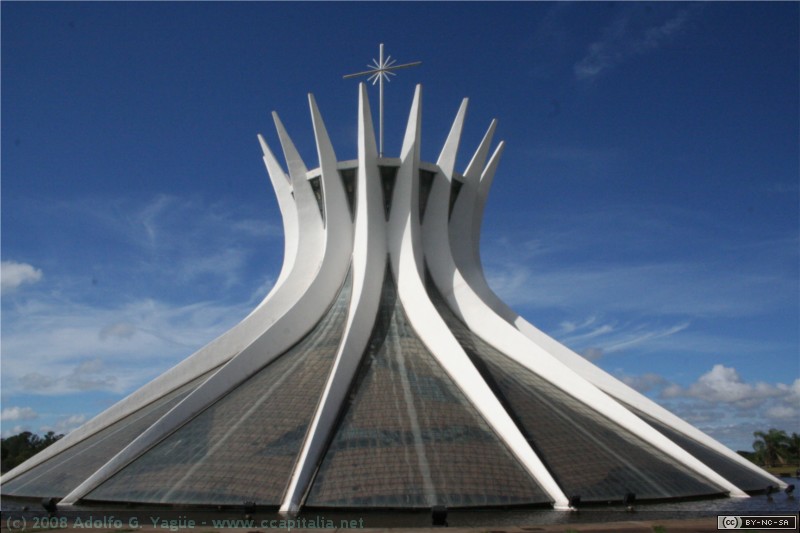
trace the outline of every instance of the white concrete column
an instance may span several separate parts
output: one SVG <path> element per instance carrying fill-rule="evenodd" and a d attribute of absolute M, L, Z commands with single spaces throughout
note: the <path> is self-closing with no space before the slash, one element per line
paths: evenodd
<path fill-rule="evenodd" d="M 266 306 L 250 316 L 258 320 L 264 331 L 224 366 L 63 499 L 60 505 L 72 505 L 102 483 L 270 362 L 290 348 L 313 328 L 331 305 L 343 283 L 349 267 L 353 241 L 352 226 L 349 216 L 344 187 L 336 169 L 336 159 L 313 97 L 309 96 L 321 169 L 325 211 L 330 214 L 325 228 L 319 233 L 319 212 L 313 195 L 298 194 L 306 185 L 302 162 L 277 119 L 276 123 L 287 156 L 300 218 L 300 249 L 304 246 L 304 239 L 309 236 L 323 236 L 322 243 L 308 237 L 321 257 L 319 262 L 297 260 L 295 268 L 281 288 L 281 293 L 272 299 L 275 305 Z"/>
<path fill-rule="evenodd" d="M 352 294 L 343 336 L 337 351 L 334 364 L 305 440 L 280 508 L 281 513 L 294 513 L 298 511 L 313 475 L 322 458 L 351 385 L 369 341 L 378 312 L 386 263 L 386 233 L 381 180 L 377 162 L 377 153 L 371 116 L 365 87 L 363 83 L 359 85 L 358 161 L 352 265 Z"/>
<path fill-rule="evenodd" d="M 417 86 L 401 153 L 401 163 L 396 182 L 389 226 L 389 251 L 394 275 L 396 279 L 399 299 L 405 310 L 412 328 L 453 381 L 520 463 L 553 500 L 557 509 L 568 509 L 568 500 L 534 452 L 452 334 L 428 297 L 424 284 L 423 255 L 421 233 L 419 222 L 419 163 L 421 96 L 421 86 Z M 427 208 L 437 207 L 429 204 Z"/>

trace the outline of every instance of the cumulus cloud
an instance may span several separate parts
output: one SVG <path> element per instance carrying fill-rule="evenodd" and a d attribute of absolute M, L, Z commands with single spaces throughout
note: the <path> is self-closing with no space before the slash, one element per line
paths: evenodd
<path fill-rule="evenodd" d="M 685 388 L 678 385 L 671 385 L 664 390 L 663 397 L 688 397 L 695 398 L 709 402 L 738 404 L 744 408 L 761 404 L 765 399 L 783 396 L 787 396 L 788 389 L 787 385 L 775 386 L 761 382 L 753 384 L 745 383 L 734 368 L 716 364 L 710 371 L 702 375 L 696 382 Z"/>
<path fill-rule="evenodd" d="M 42 271 L 26 263 L 21 263 L 14 261 L 3 261 L 0 265 L 0 289 L 7 291 L 13 290 L 26 283 L 37 283 L 42 277 Z"/>
<path fill-rule="evenodd" d="M 27 420 L 32 420 L 38 418 L 38 413 L 33 409 L 29 407 L 14 407 L 4 408 L 0 414 L 0 421 L 5 422 Z"/>
<path fill-rule="evenodd" d="M 679 385 L 658 374 L 626 375 L 618 372 L 617 377 L 630 386 L 655 398 L 668 409 L 733 449 L 750 449 L 753 432 L 773 427 L 795 432 L 800 418 L 800 378 L 790 384 L 782 383 L 746 382 L 735 368 L 717 364 L 686 387 Z"/>

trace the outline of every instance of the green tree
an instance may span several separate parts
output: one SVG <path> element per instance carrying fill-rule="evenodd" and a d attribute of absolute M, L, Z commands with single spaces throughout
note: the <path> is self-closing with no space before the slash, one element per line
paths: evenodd
<path fill-rule="evenodd" d="M 0 470 L 4 473 L 18 465 L 63 437 L 63 433 L 58 435 L 51 431 L 41 437 L 30 432 L 26 431 L 19 434 L 6 438 L 0 439 L 0 457 L 2 457 L 2 466 Z"/>
<path fill-rule="evenodd" d="M 800 466 L 800 434 L 793 432 L 791 436 L 789 437 L 790 457 L 791 462 Z"/>
<path fill-rule="evenodd" d="M 756 453 L 756 460 L 767 467 L 771 467 L 777 464 L 786 464 L 789 454 L 790 444 L 790 440 L 785 431 L 772 428 L 767 432 L 757 431 L 752 434 L 757 438 L 752 445 Z"/>

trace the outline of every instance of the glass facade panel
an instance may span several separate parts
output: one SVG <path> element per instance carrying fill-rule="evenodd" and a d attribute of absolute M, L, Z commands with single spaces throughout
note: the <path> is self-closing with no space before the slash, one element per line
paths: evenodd
<path fill-rule="evenodd" d="M 285 489 L 308 427 L 331 368 L 343 330 L 350 296 L 350 276 L 331 309 L 318 324 L 303 340 L 87 495 L 86 500 L 152 503 L 234 505 L 252 502 L 262 505 L 278 505 Z"/>
<path fill-rule="evenodd" d="M 419 170 L 419 216 L 420 224 L 422 224 L 424 220 L 424 216 L 426 209 L 427 203 L 436 173 L 426 170 Z"/>
<path fill-rule="evenodd" d="M 646 414 L 632 407 L 626 406 L 633 412 L 661 433 L 739 488 L 747 492 L 759 492 L 765 490 L 767 486 L 775 484 L 772 480 L 738 464 L 734 461 L 658 421 Z"/>
<path fill-rule="evenodd" d="M 3 484 L 2 489 L 5 495 L 32 497 L 64 497 L 144 431 L 186 396 L 216 370 L 213 370 L 196 379 L 81 441 L 23 474 Z"/>
<path fill-rule="evenodd" d="M 325 216 L 323 194 L 324 194 L 323 190 L 320 176 L 316 176 L 308 179 L 308 180 L 316 199 L 320 213 L 322 217 L 323 223 L 325 220 Z"/>
<path fill-rule="evenodd" d="M 724 490 L 685 467 L 583 403 L 498 351 L 469 330 L 451 311 L 433 284 L 428 282 L 428 290 L 441 315 L 511 415 L 526 438 L 567 496 L 580 495 L 583 502 L 619 501 L 629 492 L 634 493 L 638 500 L 674 498 L 718 494 Z"/>
<path fill-rule="evenodd" d="M 452 214 L 453 209 L 459 193 L 463 184 L 462 182 L 455 178 L 451 182 L 450 196 L 449 200 L 448 221 Z"/>
<path fill-rule="evenodd" d="M 445 505 L 452 507 L 541 503 L 551 501 L 511 454 L 438 364 L 413 331 L 396 296 L 391 274 L 387 269 L 377 322 L 353 387 L 350 402 L 318 471 L 306 502 L 307 507 L 332 507 L 412 508 Z"/>
<path fill-rule="evenodd" d="M 387 221 L 389 219 L 395 182 L 399 167 L 395 166 L 389 166 L 381 165 L 379 168 L 384 198 L 385 217 Z"/>
<path fill-rule="evenodd" d="M 358 167 L 354 168 L 344 169 L 338 170 L 345 190 L 348 203 L 349 212 L 352 220 L 354 218 L 355 198 L 355 191 L 357 187 L 357 175 Z"/>

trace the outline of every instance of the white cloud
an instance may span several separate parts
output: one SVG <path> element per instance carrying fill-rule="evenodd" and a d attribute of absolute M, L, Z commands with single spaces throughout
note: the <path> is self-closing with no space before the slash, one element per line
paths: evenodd
<path fill-rule="evenodd" d="M 21 263 L 14 261 L 3 261 L 0 265 L 0 288 L 4 291 L 11 291 L 26 283 L 37 283 L 42 277 L 42 271 L 26 263 Z"/>
<path fill-rule="evenodd" d="M 591 345 L 613 350 L 612 342 L 619 344 L 618 349 L 629 347 L 643 336 L 647 346 L 663 345 L 666 337 L 692 343 L 692 351 L 731 352 L 778 350 L 771 338 L 759 339 L 759 343 L 737 338 L 738 348 L 729 338 L 709 336 L 699 325 L 712 323 L 708 319 L 736 319 L 774 313 L 796 312 L 797 270 L 786 265 L 797 265 L 797 238 L 746 240 L 725 248 L 714 244 L 714 235 L 721 231 L 716 222 L 696 213 L 678 209 L 628 204 L 574 214 L 569 217 L 535 219 L 534 223 L 509 232 L 484 231 L 482 256 L 488 281 L 499 297 L 526 317 L 554 315 L 559 319 L 549 330 L 563 342 L 574 342 L 578 350 L 586 347 L 586 340 L 575 337 L 595 332 L 601 340 Z M 582 326 L 588 315 L 594 323 Z"/>
<path fill-rule="evenodd" d="M 124 339 L 130 339 L 136 332 L 136 328 L 133 324 L 126 322 L 116 322 L 118 323 L 111 324 L 101 329 L 99 333 L 99 337 L 102 341 L 113 337 Z"/>
<path fill-rule="evenodd" d="M 571 333 L 576 330 L 579 326 L 575 322 L 569 321 L 564 321 L 559 324 L 559 332 L 565 334 Z"/>
<path fill-rule="evenodd" d="M 154 198 L 138 213 L 133 218 L 134 221 L 142 226 L 145 231 L 148 241 L 151 246 L 156 246 L 159 234 L 158 228 L 156 222 L 159 216 L 175 201 L 175 197 L 161 194 Z"/>
<path fill-rule="evenodd" d="M 281 229 L 273 225 L 269 224 L 266 220 L 252 219 L 241 219 L 231 223 L 230 227 L 247 235 L 258 237 L 282 237 L 283 233 Z"/>
<path fill-rule="evenodd" d="M 648 392 L 665 386 L 668 382 L 663 376 L 653 373 L 647 373 L 635 376 L 625 375 L 620 377 L 621 380 L 629 386 L 642 393 Z"/>
<path fill-rule="evenodd" d="M 659 329 L 651 331 L 635 333 L 629 338 L 622 340 L 617 340 L 604 350 L 608 353 L 613 353 L 647 342 L 667 337 L 683 331 L 689 327 L 690 323 L 686 322 L 666 329 Z"/>
<path fill-rule="evenodd" d="M 30 393 L 43 394 L 60 394 L 65 393 L 98 390 L 120 392 L 128 380 L 119 378 L 113 374 L 114 368 L 107 368 L 100 358 L 80 361 L 77 365 L 65 364 L 57 361 L 52 364 L 46 374 L 35 371 L 16 376 L 16 383 L 9 387 L 13 392 L 19 387 Z M 118 370 L 122 374 L 139 375 L 138 371 L 124 370 Z"/>
<path fill-rule="evenodd" d="M 264 280 L 251 294 L 250 301 L 254 303 L 259 303 L 267 296 L 274 286 L 276 281 L 277 281 L 277 277 L 267 276 Z"/>
<path fill-rule="evenodd" d="M 682 10 L 670 18 L 662 22 L 642 28 L 644 21 L 640 11 L 635 9 L 628 9 L 619 16 L 608 26 L 604 29 L 602 38 L 589 45 L 587 53 L 580 61 L 575 64 L 573 69 L 575 77 L 580 80 L 592 79 L 602 72 L 619 64 L 635 56 L 641 55 L 658 48 L 670 37 L 682 30 L 689 16 L 689 10 Z"/>
<path fill-rule="evenodd" d="M 98 358 L 85 360 L 78 364 L 71 373 L 63 378 L 70 388 L 78 391 L 97 390 L 114 390 L 118 378 L 108 372 L 102 359 Z"/>
<path fill-rule="evenodd" d="M 698 317 L 717 316 L 740 316 L 759 313 L 787 296 L 787 291 L 797 286 L 795 281 L 765 274 L 719 271 L 710 269 L 708 265 L 681 261 L 636 264 L 626 263 L 572 267 L 551 268 L 547 262 L 539 261 L 536 267 L 507 256 L 497 256 L 488 261 L 485 268 L 490 286 L 509 304 L 542 308 L 581 309 L 594 312 L 599 309 L 656 314 L 681 314 Z"/>
<path fill-rule="evenodd" d="M 4 301 L 2 324 L 2 386 L 4 406 L 30 405 L 40 410 L 37 422 L 43 431 L 66 432 L 80 423 L 81 414 L 55 421 L 58 416 L 82 412 L 92 415 L 181 361 L 244 318 L 274 285 L 283 250 L 279 210 L 264 210 L 261 203 L 244 205 L 222 198 L 207 200 L 199 196 L 156 195 L 147 197 L 128 195 L 124 197 L 90 196 L 71 202 L 31 201 L 26 217 L 53 221 L 53 233 L 46 249 L 56 261 L 48 261 L 46 290 L 24 291 Z M 2 263 L 2 293 L 24 283 L 32 283 L 42 278 L 42 271 L 24 263 L 6 261 Z M 3 421 L 3 435 L 40 430 L 21 421 Z M 43 413 L 38 404 L 27 404 L 21 395 L 45 395 L 53 406 Z M 23 416 L 11 410 L 3 416 Z M 78 233 L 79 241 L 69 241 Z"/>
<path fill-rule="evenodd" d="M 583 332 L 581 331 L 587 328 L 587 326 L 576 326 L 573 330 L 574 335 L 562 339 L 564 343 L 572 344 L 585 341 L 610 334 L 615 331 L 615 326 L 608 324 L 604 324 L 590 329 L 589 331 Z"/>
<path fill-rule="evenodd" d="M 30 393 L 57 395 L 93 390 L 122 394 L 128 392 L 189 355 L 246 316 L 254 304 L 251 300 L 239 303 L 201 302 L 179 305 L 147 298 L 119 303 L 115 306 L 80 304 L 63 299 L 33 299 L 15 308 L 16 315 L 3 323 L 3 390 L 5 394 Z"/>
<path fill-rule="evenodd" d="M 765 411 L 766 417 L 777 419 L 785 419 L 789 420 L 792 419 L 797 420 L 800 416 L 800 408 L 793 406 L 779 405 L 770 408 Z"/>
<path fill-rule="evenodd" d="M 487 272 L 487 280 L 494 291 L 506 301 L 511 304 L 518 303 L 520 300 L 514 297 L 520 290 L 524 291 L 530 287 L 529 279 L 532 273 L 528 266 L 518 263 L 508 262 L 503 264 L 500 268 L 495 267 Z M 523 301 L 528 301 L 529 298 L 522 296 Z"/>
<path fill-rule="evenodd" d="M 278 245 L 279 227 L 264 213 L 220 200 L 211 203 L 195 196 L 187 197 L 161 194 L 145 199 L 91 197 L 75 203 L 37 206 L 31 208 L 77 222 L 101 233 L 104 242 L 113 243 L 116 249 L 99 251 L 89 246 L 74 259 L 74 248 L 62 250 L 66 260 L 59 263 L 60 271 L 47 274 L 56 282 L 50 293 L 39 292 L 4 309 L 2 354 L 4 395 L 26 392 L 59 395 L 91 390 L 122 394 L 136 388 L 235 324 L 263 298 L 274 283 L 273 273 L 284 247 Z M 12 270 L 3 263 L 3 289 Z M 87 276 L 86 263 L 92 262 L 92 272 Z"/>
<path fill-rule="evenodd" d="M 20 434 L 25 431 L 31 431 L 30 425 L 17 425 L 9 429 L 2 429 L 2 438 L 5 438 Z"/>
<path fill-rule="evenodd" d="M 771 427 L 800 428 L 800 380 L 796 380 L 796 346 L 778 336 L 753 334 L 748 326 L 760 321 L 775 326 L 780 317 L 797 315 L 797 278 L 797 236 L 756 239 L 752 234 L 738 242 L 721 245 L 716 237 L 724 228 L 703 213 L 670 206 L 623 204 L 573 213 L 568 216 L 527 218 L 524 226 L 501 233 L 490 228 L 484 231 L 482 257 L 489 282 L 501 298 L 533 323 L 582 355 L 606 368 L 619 366 L 636 375 L 619 376 L 628 385 L 653 397 L 669 409 L 735 449 L 750 449 L 753 431 Z M 776 373 L 778 383 L 747 379 L 754 368 L 766 368 L 765 377 L 775 368 L 787 368 L 790 380 Z"/>
<path fill-rule="evenodd" d="M 81 426 L 88 418 L 82 414 L 76 414 L 60 418 L 56 421 L 54 425 L 44 425 L 39 429 L 43 433 L 47 433 L 48 431 L 52 431 L 57 434 L 66 434 Z"/>
<path fill-rule="evenodd" d="M 591 347 L 584 349 L 581 355 L 588 360 L 595 361 L 603 357 L 605 354 L 603 349 L 595 347 Z"/>
<path fill-rule="evenodd" d="M 18 407 L 14 407 L 4 408 L 0 414 L 0 421 L 4 422 L 24 420 L 32 420 L 38 418 L 38 413 L 33 409 L 29 407 Z"/>
<path fill-rule="evenodd" d="M 775 427 L 789 432 L 796 431 L 800 422 L 800 379 L 796 379 L 792 384 L 779 383 L 749 382 L 743 380 L 735 368 L 717 364 L 686 387 L 681 386 L 656 373 L 633 375 L 616 372 L 617 377 L 633 388 L 654 398 L 672 412 L 733 449 L 750 450 L 754 431 Z"/>
<path fill-rule="evenodd" d="M 596 360 L 606 355 L 622 352 L 635 347 L 640 351 L 657 346 L 657 341 L 667 338 L 686 331 L 691 326 L 688 321 L 668 326 L 643 320 L 638 322 L 605 321 L 595 316 L 582 322 L 576 321 L 562 321 L 553 334 L 559 341 L 580 353 L 589 360 Z"/>
<path fill-rule="evenodd" d="M 664 391 L 664 397 L 690 397 L 713 403 L 737 404 L 743 407 L 750 407 L 762 404 L 768 398 L 788 396 L 788 387 L 771 385 L 761 382 L 754 384 L 745 383 L 735 369 L 716 363 L 710 371 L 700 376 L 696 382 L 685 388 L 675 385 Z"/>

